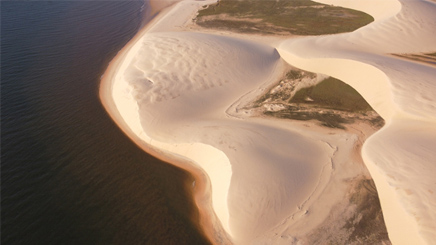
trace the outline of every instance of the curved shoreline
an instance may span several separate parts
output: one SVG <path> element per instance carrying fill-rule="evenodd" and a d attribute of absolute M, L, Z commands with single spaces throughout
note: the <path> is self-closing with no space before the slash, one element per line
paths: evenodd
<path fill-rule="evenodd" d="M 132 52 L 132 50 L 144 34 L 148 32 L 162 17 L 166 15 L 177 2 L 173 1 L 150 0 L 151 7 L 150 14 L 152 17 L 149 21 L 135 36 L 116 56 L 109 64 L 101 80 L 99 92 L 100 99 L 104 107 L 114 121 L 127 136 L 146 152 L 159 159 L 170 163 L 187 171 L 194 177 L 195 181 L 193 184 L 194 189 L 193 194 L 194 200 L 200 213 L 200 217 L 198 229 L 203 231 L 209 239 L 215 243 L 224 244 L 231 244 L 230 240 L 222 229 L 220 222 L 216 217 L 213 209 L 210 204 L 212 199 L 211 194 L 211 187 L 209 179 L 202 168 L 198 167 L 192 160 L 182 155 L 176 155 L 173 153 L 163 151 L 144 140 L 138 132 L 134 132 L 128 122 L 126 122 L 126 118 L 121 115 L 114 100 L 113 94 L 113 81 L 126 60 L 127 55 Z M 130 120 L 131 123 L 137 120 Z"/>
<path fill-rule="evenodd" d="M 395 101 L 396 94 L 392 94 L 392 84 L 388 75 L 367 61 L 373 59 L 364 52 L 358 56 L 351 58 L 353 54 L 347 54 L 340 49 L 329 52 L 328 56 L 334 57 L 339 53 L 342 58 L 315 58 L 319 56 L 323 57 L 323 53 L 316 50 L 309 54 L 310 58 L 302 58 L 288 50 L 297 50 L 291 46 L 299 43 L 292 40 L 290 46 L 284 42 L 278 48 L 280 55 L 292 64 L 310 71 L 319 72 L 340 78 L 345 82 L 356 88 L 367 100 L 388 122 L 384 129 L 389 128 L 391 121 L 397 118 L 406 116 L 410 119 L 419 121 L 426 118 L 426 113 L 419 115 L 418 114 L 410 116 L 410 109 L 407 113 Z M 149 25 L 136 36 L 120 53 L 110 65 L 102 80 L 100 91 L 101 99 L 106 109 L 124 132 L 146 151 L 157 157 L 166 159 L 196 175 L 196 185 L 200 185 L 203 179 L 206 184 L 196 188 L 204 190 L 203 198 L 196 196 L 197 204 L 201 212 L 202 207 L 198 200 L 207 200 L 208 184 L 203 170 L 189 163 L 178 161 L 169 155 L 154 147 L 144 143 L 144 137 L 149 138 L 144 132 L 134 132 L 130 123 L 139 119 L 128 119 L 119 112 L 111 94 L 113 90 L 113 84 L 108 84 L 117 73 L 128 52 L 133 52 L 131 49 L 147 31 Z M 369 147 L 374 138 L 380 137 L 381 132 L 372 136 L 365 143 L 363 150 L 363 157 L 378 187 L 383 209 L 387 215 L 386 220 L 391 239 L 394 243 L 413 242 L 424 243 L 419 232 L 418 226 L 401 205 L 398 201 L 388 200 L 388 197 L 396 196 L 398 193 L 390 188 L 393 179 L 381 174 L 379 164 L 380 158 L 374 159 L 374 150 Z M 212 220 L 208 220 L 208 215 L 201 215 L 202 223 L 212 228 L 204 230 L 212 240 L 218 241 L 215 231 L 220 229 L 217 220 L 213 220 L 215 216 L 211 214 Z M 372 87 L 362 86 L 361 80 L 356 78 L 359 72 L 365 77 L 371 74 Z M 230 234 L 230 229 L 226 222 L 225 213 L 217 214 L 226 232 Z M 402 10 L 398 8 L 397 1 L 392 1 L 392 16 Z M 380 13 L 375 19 L 381 22 L 389 20 L 389 16 Z M 323 37 L 301 38 L 301 44 L 307 45 L 306 40 L 312 40 L 322 39 Z M 399 213 L 403 214 L 404 220 L 400 222 L 392 217 Z M 159 143 L 154 140 L 153 146 L 161 145 L 166 149 L 172 148 L 165 144 Z M 212 210 L 205 207 L 204 213 L 213 214 Z M 382 82 L 385 87 L 379 90 L 377 82 Z M 224 154 L 224 158 L 229 159 L 224 152 L 217 150 L 216 154 Z M 434 121 L 430 118 L 425 125 L 430 126 Z M 343 67 L 344 65 L 350 67 L 346 69 L 336 69 L 333 67 Z M 157 24 L 162 14 L 152 21 Z M 395 212 L 389 212 L 389 207 L 396 207 Z M 429 233 L 426 238 L 431 240 L 434 234 Z M 337 41 L 337 37 L 326 37 L 329 39 Z M 344 38 L 352 34 L 337 35 Z M 404 240 L 405 236 L 417 240 Z M 179 154 L 187 156 L 183 149 Z M 142 128 L 141 123 L 133 128 Z M 225 242 L 230 242 L 230 238 L 224 238 Z M 358 57 L 363 61 L 353 61 Z M 405 227 L 407 227 L 408 234 L 403 231 Z M 130 106 L 131 110 L 135 111 L 135 107 Z M 429 185 L 430 190 L 435 186 Z M 182 146 L 177 143 L 175 147 Z M 328 40 L 323 42 L 329 44 Z M 427 223 L 423 225 L 430 227 Z M 229 174 L 232 176 L 232 169 Z M 231 166 L 229 162 L 227 166 Z M 360 36 L 354 33 L 355 36 Z"/>

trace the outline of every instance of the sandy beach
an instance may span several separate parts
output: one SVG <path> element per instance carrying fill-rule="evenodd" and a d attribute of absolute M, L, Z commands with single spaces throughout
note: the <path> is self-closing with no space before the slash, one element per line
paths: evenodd
<path fill-rule="evenodd" d="M 154 19 L 130 41 L 111 63 L 102 79 L 100 97 L 108 113 L 130 138 L 146 151 L 192 173 L 196 179 L 193 189 L 201 216 L 200 225 L 214 244 L 313 244 L 322 240 L 337 243 L 346 243 L 356 236 L 354 230 L 367 229 L 372 223 L 386 227 L 389 239 L 394 244 L 431 244 L 436 241 L 436 186 L 435 180 L 436 167 L 433 162 L 436 157 L 436 67 L 395 57 L 390 54 L 432 53 L 436 51 L 436 3 L 424 1 L 387 0 L 381 4 L 369 4 L 365 1 L 317 1 L 363 11 L 374 17 L 375 21 L 350 33 L 332 35 L 301 37 L 270 36 L 238 34 L 195 27 L 193 20 L 201 7 L 217 1 L 152 1 Z M 357 121 L 347 126 L 345 130 L 319 126 L 316 122 L 290 120 L 261 116 L 247 106 L 283 77 L 291 66 L 304 70 L 338 78 L 358 91 L 386 123 L 381 130 L 365 121 Z M 375 211 L 377 222 L 355 214 L 379 210 L 378 197 L 383 211 Z M 360 223 L 359 227 L 346 228 L 346 222 Z M 386 237 L 366 241 L 389 242 Z M 375 192 L 375 202 L 365 204 Z"/>

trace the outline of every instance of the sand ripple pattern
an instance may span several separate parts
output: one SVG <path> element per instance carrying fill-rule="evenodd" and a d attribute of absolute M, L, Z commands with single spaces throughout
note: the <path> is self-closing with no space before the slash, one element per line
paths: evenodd
<path fill-rule="evenodd" d="M 231 235 L 235 242 L 246 243 L 275 227 L 288 217 L 304 214 L 304 208 L 322 191 L 331 170 L 331 157 L 333 150 L 327 145 L 291 128 L 273 126 L 267 123 L 239 119 L 228 115 L 227 110 L 244 95 L 259 88 L 263 84 L 275 81 L 282 71 L 278 68 L 284 64 L 275 48 L 248 41 L 215 35 L 194 33 L 150 33 L 143 36 L 132 61 L 122 73 L 124 78 L 115 82 L 114 89 L 117 103 L 121 105 L 121 97 L 128 98 L 130 105 L 119 109 L 124 118 L 136 118 L 126 121 L 137 135 L 141 136 L 143 140 L 161 149 L 187 157 L 197 163 L 207 174 L 211 182 L 213 196 L 212 200 L 215 212 L 225 230 Z"/>
<path fill-rule="evenodd" d="M 222 86 L 233 80 L 240 84 L 249 83 L 257 76 L 262 76 L 259 70 L 248 71 L 241 69 L 231 69 L 227 67 L 226 60 L 242 60 L 241 52 L 248 57 L 244 61 L 248 67 L 260 62 L 268 62 L 264 57 L 269 54 L 265 51 L 258 53 L 258 48 L 251 45 L 243 46 L 241 41 L 222 37 L 199 34 L 186 34 L 180 33 L 176 35 L 169 33 L 161 33 L 157 34 L 149 34 L 141 40 L 141 48 L 132 63 L 131 68 L 125 74 L 125 78 L 135 91 L 135 99 L 140 103 L 151 103 L 176 98 L 189 92 L 196 92 Z M 252 74 L 247 76 L 247 72 Z M 267 52 L 272 53 L 271 49 Z"/>

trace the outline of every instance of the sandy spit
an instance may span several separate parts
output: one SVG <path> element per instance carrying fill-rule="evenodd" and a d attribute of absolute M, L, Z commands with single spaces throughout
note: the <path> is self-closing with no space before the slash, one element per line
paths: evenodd
<path fill-rule="evenodd" d="M 436 201 L 435 166 L 431 161 L 436 158 L 436 102 L 433 97 L 436 92 L 436 72 L 434 68 L 389 56 L 390 53 L 434 52 L 436 48 L 435 17 L 436 7 L 434 3 L 420 0 L 408 1 L 385 0 L 382 5 L 368 4 L 366 0 L 346 1 L 321 0 L 326 3 L 362 10 L 374 16 L 375 22 L 351 33 L 335 35 L 269 41 L 265 38 L 229 37 L 222 33 L 187 32 L 197 9 L 210 1 L 188 1 L 165 1 L 157 9 L 165 7 L 116 57 L 103 77 L 100 93 L 105 108 L 127 135 L 146 151 L 189 171 L 196 177 L 196 197 L 206 234 L 216 243 L 296 244 L 305 241 L 305 236 L 322 224 L 335 204 L 346 196 L 346 181 L 366 174 L 364 168 L 351 172 L 346 170 L 351 158 L 354 167 L 360 160 L 352 147 L 374 131 L 368 130 L 360 138 L 351 132 L 333 132 L 307 124 L 252 118 L 249 111 L 242 110 L 242 106 L 261 93 L 265 87 L 280 79 L 288 63 L 299 68 L 336 77 L 353 86 L 387 122 L 384 128 L 370 137 L 362 147 L 363 160 L 377 186 L 390 239 L 395 244 L 432 244 L 436 239 Z"/>

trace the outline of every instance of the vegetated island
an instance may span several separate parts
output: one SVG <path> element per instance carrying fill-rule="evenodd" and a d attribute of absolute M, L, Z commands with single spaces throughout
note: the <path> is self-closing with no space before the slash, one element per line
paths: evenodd
<path fill-rule="evenodd" d="M 355 10 L 323 4 L 308 0 L 280 0 L 276 1 L 250 0 L 220 0 L 216 4 L 206 5 L 203 9 L 199 11 L 195 21 L 197 25 L 207 28 L 230 30 L 237 32 L 257 34 L 286 35 L 319 35 L 343 33 L 353 31 L 374 21 L 373 17 L 363 12 Z"/>
<path fill-rule="evenodd" d="M 277 83 L 273 85 L 259 98 L 252 103 L 247 109 L 252 109 L 269 116 L 288 119 L 308 121 L 313 120 L 317 121 L 323 126 L 333 128 L 346 129 L 346 124 L 352 124 L 357 120 L 368 123 L 376 129 L 381 128 L 384 124 L 384 120 L 378 115 L 358 92 L 350 86 L 339 80 L 332 77 L 328 77 L 294 68 L 288 71 L 284 77 Z"/>

